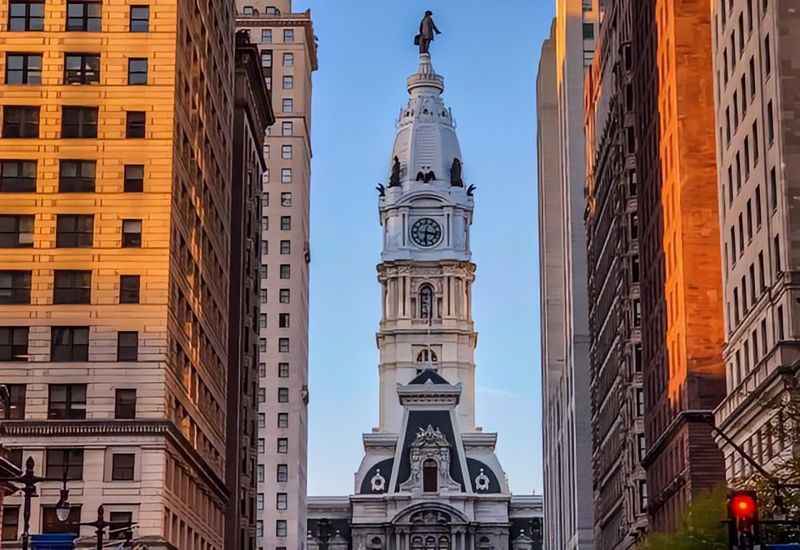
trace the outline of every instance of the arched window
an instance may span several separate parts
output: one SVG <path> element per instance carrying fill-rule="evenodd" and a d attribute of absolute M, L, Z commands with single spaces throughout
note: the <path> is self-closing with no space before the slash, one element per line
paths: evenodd
<path fill-rule="evenodd" d="M 416 361 L 419 363 L 426 363 L 430 362 L 433 363 L 438 362 L 438 357 L 433 350 L 424 349 L 418 353 Z"/>
<path fill-rule="evenodd" d="M 479 539 L 479 545 L 478 543 L 479 550 L 490 550 L 493 548 L 490 542 L 489 538 L 484 536 Z"/>
<path fill-rule="evenodd" d="M 424 550 L 424 546 L 422 537 L 418 536 L 414 536 L 411 542 L 411 546 L 412 550 Z"/>
<path fill-rule="evenodd" d="M 450 546 L 449 542 L 449 538 L 446 536 L 440 536 L 439 541 L 439 546 L 438 550 L 449 550 Z"/>
<path fill-rule="evenodd" d="M 438 491 L 438 466 L 435 460 L 429 459 L 423 463 L 423 492 L 428 493 L 434 493 Z"/>
<path fill-rule="evenodd" d="M 426 538 L 425 543 L 425 550 L 437 550 L 436 543 L 436 538 L 432 536 L 430 536 Z"/>
<path fill-rule="evenodd" d="M 420 318 L 428 320 L 433 318 L 433 300 L 434 292 L 432 287 L 426 284 L 421 287 L 419 292 L 420 314 Z"/>

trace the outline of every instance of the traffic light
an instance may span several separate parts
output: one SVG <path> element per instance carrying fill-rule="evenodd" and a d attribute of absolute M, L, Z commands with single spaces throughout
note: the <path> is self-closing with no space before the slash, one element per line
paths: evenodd
<path fill-rule="evenodd" d="M 728 513 L 730 524 L 730 545 L 738 550 L 752 550 L 756 542 L 758 531 L 758 505 L 755 492 L 751 491 L 735 491 L 729 494 L 728 503 Z"/>

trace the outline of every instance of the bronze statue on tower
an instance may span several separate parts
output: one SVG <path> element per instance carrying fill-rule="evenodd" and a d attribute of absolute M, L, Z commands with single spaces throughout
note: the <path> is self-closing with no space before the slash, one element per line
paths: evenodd
<path fill-rule="evenodd" d="M 429 52 L 430 43 L 434 40 L 436 34 L 441 34 L 441 32 L 436 26 L 433 20 L 432 11 L 426 11 L 424 16 L 420 24 L 419 33 L 415 37 L 414 43 L 419 46 L 420 54 L 428 54 Z"/>

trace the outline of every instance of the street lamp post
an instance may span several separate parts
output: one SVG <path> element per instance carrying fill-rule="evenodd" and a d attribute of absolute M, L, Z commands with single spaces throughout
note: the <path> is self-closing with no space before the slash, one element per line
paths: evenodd
<path fill-rule="evenodd" d="M 23 474 L 19 476 L 0 480 L 14 484 L 18 484 L 22 486 L 20 489 L 23 495 L 23 521 L 22 550 L 29 550 L 31 504 L 32 498 L 38 496 L 36 489 L 37 484 L 43 481 L 55 481 L 52 479 L 34 475 L 34 468 L 35 464 L 32 457 L 28 457 L 25 466 L 25 470 Z M 61 498 L 56 506 L 56 514 L 58 519 L 63 522 L 68 519 L 69 511 L 69 506 L 66 501 L 66 496 L 68 493 L 66 486 L 67 482 L 67 472 L 65 468 L 63 479 L 63 486 L 61 492 Z"/>
<path fill-rule="evenodd" d="M 79 526 L 95 527 L 96 543 L 96 550 L 102 550 L 104 537 L 105 533 L 105 529 L 115 524 L 105 521 L 104 516 L 104 505 L 99 505 L 97 512 L 97 518 L 94 522 L 80 523 Z"/>
<path fill-rule="evenodd" d="M 23 474 L 16 477 L 0 480 L 21 485 L 21 490 L 23 494 L 23 517 L 22 550 L 29 550 L 30 540 L 30 519 L 32 498 L 37 496 L 36 485 L 43 481 L 56 481 L 51 478 L 41 477 L 34 474 L 35 463 L 33 457 L 28 457 L 25 464 L 25 470 Z M 78 528 L 82 526 L 94 527 L 97 541 L 96 548 L 102 550 L 105 536 L 105 530 L 109 528 L 109 536 L 111 536 L 111 528 L 117 527 L 125 530 L 125 539 L 129 545 L 132 540 L 132 528 L 136 525 L 130 521 L 124 524 L 106 521 L 104 517 L 104 506 L 100 505 L 97 512 L 97 521 L 73 524 Z M 62 523 L 68 522 L 71 507 L 68 501 L 69 491 L 67 487 L 68 472 L 65 466 L 63 474 L 59 500 L 55 508 L 56 518 Z"/>
<path fill-rule="evenodd" d="M 104 517 L 104 505 L 99 505 L 97 512 L 97 519 L 93 522 L 79 523 L 78 526 L 95 527 L 96 545 L 96 550 L 102 550 L 105 534 L 105 530 L 109 528 L 109 539 L 111 536 L 113 527 L 120 527 L 120 523 L 114 522 L 106 521 Z M 135 524 L 131 522 L 128 522 L 121 527 L 125 529 L 125 538 L 128 545 L 132 542 L 132 528 Z"/>

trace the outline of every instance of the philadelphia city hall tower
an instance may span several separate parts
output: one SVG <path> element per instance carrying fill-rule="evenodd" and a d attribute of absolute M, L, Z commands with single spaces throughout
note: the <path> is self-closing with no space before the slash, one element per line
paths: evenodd
<path fill-rule="evenodd" d="M 308 550 L 540 550 L 542 545 L 542 497 L 532 495 L 512 497 L 504 471 L 495 454 L 497 434 L 484 432 L 475 422 L 475 349 L 478 341 L 472 316 L 472 288 L 476 272 L 470 249 L 470 231 L 474 207 L 474 193 L 459 146 L 453 114 L 443 101 L 444 80 L 433 68 L 429 48 L 437 29 L 428 11 L 415 41 L 420 47 L 420 66 L 407 82 L 409 99 L 398 115 L 395 143 L 387 168 L 388 182 L 379 186 L 379 212 L 383 235 L 383 248 L 377 276 L 382 290 L 382 319 L 378 330 L 380 403 L 379 426 L 363 436 L 364 457 L 355 475 L 354 494 L 347 497 L 309 497 L 308 502 Z"/>

